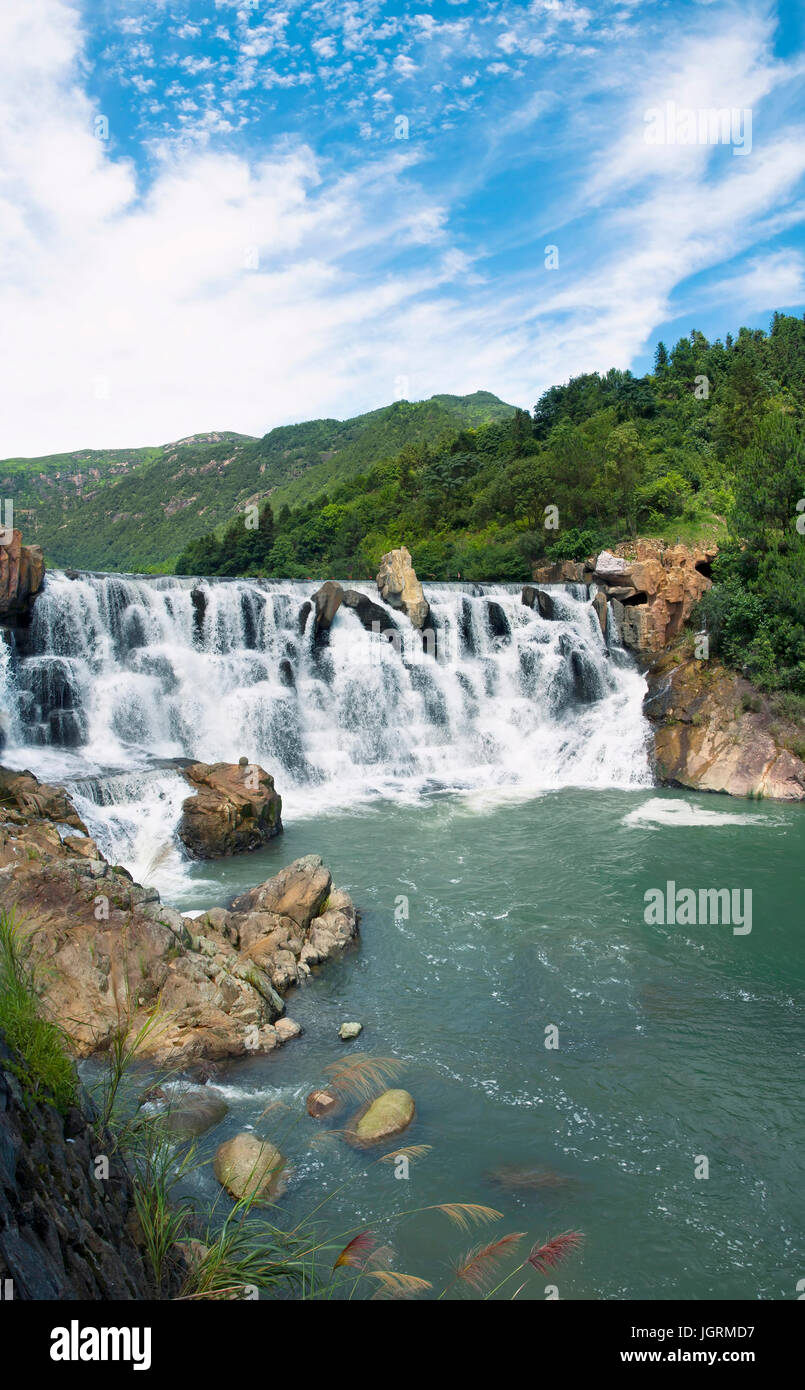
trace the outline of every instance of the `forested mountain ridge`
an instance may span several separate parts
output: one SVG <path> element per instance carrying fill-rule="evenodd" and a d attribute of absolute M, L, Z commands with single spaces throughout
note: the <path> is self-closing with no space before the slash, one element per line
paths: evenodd
<path fill-rule="evenodd" d="M 515 409 L 486 391 L 467 396 L 438 396 L 423 402 L 399 402 L 345 421 L 322 419 L 274 429 L 260 439 L 227 431 L 196 435 L 162 446 L 129 450 L 86 450 L 34 459 L 0 460 L 0 481 L 4 497 L 12 498 L 18 523 L 24 527 L 26 541 L 42 545 L 50 564 L 79 568 L 130 571 L 171 569 L 177 553 L 196 537 L 220 525 L 252 501 L 271 495 L 280 504 L 315 494 L 411 443 L 454 433 L 458 427 L 511 417 Z"/>
<path fill-rule="evenodd" d="M 510 418 L 456 431 L 451 439 L 414 443 L 294 509 L 264 501 L 256 530 L 245 515 L 187 547 L 176 565 L 180 573 L 316 578 L 373 577 L 382 554 L 403 543 L 412 551 L 420 579 L 527 580 L 537 559 L 581 558 L 639 534 L 674 541 L 719 542 L 714 585 L 702 607 L 716 647 L 761 686 L 805 693 L 805 534 L 805 417 L 805 320 L 775 313 L 769 332 L 746 329 L 713 344 L 695 330 L 671 349 L 658 343 L 653 371 L 639 378 L 624 370 L 585 374 L 543 393 L 532 414 L 519 409 Z"/>

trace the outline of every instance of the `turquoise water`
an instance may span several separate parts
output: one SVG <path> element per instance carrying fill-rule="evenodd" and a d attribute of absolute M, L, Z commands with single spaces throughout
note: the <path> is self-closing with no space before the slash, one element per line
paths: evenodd
<path fill-rule="evenodd" d="M 181 907 L 204 907 L 268 876 L 300 854 L 318 852 L 363 912 L 360 945 L 287 997 L 288 1012 L 305 1034 L 268 1057 L 232 1064 L 216 1078 L 232 1106 L 226 1120 L 200 1142 L 205 1153 L 246 1124 L 278 1143 L 294 1165 L 281 1210 L 296 1219 L 344 1181 L 348 1183 L 323 1211 L 335 1233 L 366 1225 L 395 1250 L 394 1267 L 430 1280 L 437 1294 L 451 1278 L 451 1262 L 477 1241 L 517 1230 L 540 1242 L 568 1228 L 584 1231 L 585 1243 L 553 1279 L 563 1299 L 791 1299 L 805 1270 L 802 1219 L 803 880 L 805 809 L 670 792 L 565 790 L 526 801 L 437 797 L 410 806 L 381 802 L 356 812 L 299 821 L 260 853 L 194 869 L 198 882 Z M 304 1099 L 327 1065 L 352 1051 L 399 1059 L 418 1113 L 403 1142 L 433 1146 L 404 1179 L 336 1138 L 320 1141 L 321 1124 L 306 1117 Z M 753 890 L 753 931 L 741 937 L 725 925 L 647 926 L 643 893 L 670 880 L 681 887 Z M 393 1220 L 395 1214 L 443 1201 L 482 1202 L 504 1213 L 494 1226 L 462 1236 L 438 1213 Z M 516 1188 L 499 1173 L 514 1168 L 552 1173 L 551 1186 Z M 341 1044 L 336 1028 L 350 1018 L 365 1025 L 358 1043 Z M 547 1280 L 533 1272 L 519 1298 L 545 1298 Z M 695 1178 L 696 1156 L 709 1159 L 709 1178 Z M 558 1027 L 558 1049 L 545 1049 L 545 1029 Z M 210 1174 L 196 1181 L 211 1196 L 217 1188 Z"/>

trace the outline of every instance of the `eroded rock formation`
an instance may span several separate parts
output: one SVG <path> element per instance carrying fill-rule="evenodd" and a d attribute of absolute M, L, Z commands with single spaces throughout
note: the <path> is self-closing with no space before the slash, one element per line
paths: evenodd
<path fill-rule="evenodd" d="M 21 531 L 14 529 L 8 542 L 0 545 L 0 623 L 6 620 L 13 620 L 29 611 L 31 601 L 41 588 L 45 571 L 43 552 L 39 546 L 23 546 Z"/>
<path fill-rule="evenodd" d="M 84 831 L 64 792 L 39 783 L 29 774 L 12 774 L 0 773 L 0 908 L 14 910 L 24 932 L 30 939 L 34 964 L 40 963 L 45 1004 L 68 1030 L 80 1057 L 105 1050 L 120 1028 L 136 1030 L 155 1018 L 141 1054 L 180 1065 L 203 1059 L 217 1060 L 271 1050 L 300 1030 L 292 1020 L 282 1018 L 284 992 L 357 935 L 357 913 L 348 895 L 333 889 L 331 875 L 317 856 L 307 856 L 236 901 L 231 910 L 215 907 L 199 919 L 186 918 L 160 901 L 157 890 L 136 884 L 124 869 L 109 864 L 85 834 L 60 835 L 58 824 Z"/>
<path fill-rule="evenodd" d="M 0 1036 L 0 1288 L 11 1279 L 14 1300 L 139 1300 L 156 1298 L 142 1235 L 137 1221 L 130 1177 L 112 1135 L 100 1130 L 84 1096 L 64 1115 L 52 1105 L 32 1099 L 19 1082 L 19 1060 Z M 98 1155 L 106 1155 L 109 1166 L 107 1178 L 95 1176 Z"/>
<path fill-rule="evenodd" d="M 649 668 L 645 713 L 653 725 L 657 774 L 664 783 L 693 789 L 789 800 L 805 800 L 805 763 L 779 742 L 779 725 L 766 702 L 748 682 L 713 659 L 699 662 L 680 648 L 667 651 Z"/>
<path fill-rule="evenodd" d="M 430 611 L 422 586 L 415 573 L 410 552 L 403 546 L 389 552 L 382 557 L 377 577 L 377 584 L 382 598 L 391 607 L 405 612 L 414 626 L 421 630 L 426 626 Z"/>
<path fill-rule="evenodd" d="M 537 584 L 580 583 L 596 586 L 598 591 L 612 608 L 624 645 L 646 664 L 678 636 L 696 604 L 711 584 L 710 570 L 717 549 L 669 545 L 661 541 L 641 539 L 581 562 L 561 561 L 535 568 L 533 577 Z M 606 621 L 606 610 L 599 602 L 596 609 L 603 629 Z"/>

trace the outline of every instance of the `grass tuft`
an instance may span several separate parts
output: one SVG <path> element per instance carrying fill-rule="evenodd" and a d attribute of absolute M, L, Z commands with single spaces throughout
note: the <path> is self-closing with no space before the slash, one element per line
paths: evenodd
<path fill-rule="evenodd" d="M 64 1115 L 76 1102 L 78 1091 L 77 1077 L 67 1034 L 59 1025 L 44 1016 L 38 995 L 29 942 L 22 934 L 13 914 L 0 911 L 0 1029 L 16 1058 L 8 1064 L 31 1101 L 50 1103 Z"/>

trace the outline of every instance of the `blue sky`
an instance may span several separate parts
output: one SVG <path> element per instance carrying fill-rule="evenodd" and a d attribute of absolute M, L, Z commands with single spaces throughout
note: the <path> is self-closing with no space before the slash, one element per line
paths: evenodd
<path fill-rule="evenodd" d="M 798 4 L 543 0 L 274 3 L 221 0 L 7 0 L 0 12 L 0 306 L 4 324 L 0 456 L 159 442 L 218 427 L 259 434 L 277 424 L 323 415 L 347 416 L 404 397 L 488 389 L 529 408 L 546 387 L 581 371 L 649 367 L 657 338 L 672 342 L 695 326 L 714 338 L 745 324 L 765 326 L 776 308 L 802 313 L 804 304 L 805 14 Z M 704 111 L 729 112 L 733 122 L 709 132 L 697 122 Z"/>

